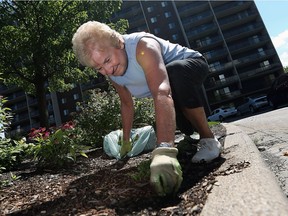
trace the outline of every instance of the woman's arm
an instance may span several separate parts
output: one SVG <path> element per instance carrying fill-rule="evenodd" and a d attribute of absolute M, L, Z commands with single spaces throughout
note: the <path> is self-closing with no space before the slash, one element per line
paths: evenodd
<path fill-rule="evenodd" d="M 148 85 L 153 97 L 154 101 L 156 121 L 157 143 L 167 142 L 174 145 L 175 133 L 176 125 L 175 120 L 175 116 L 174 103 L 171 94 L 171 90 L 168 76 L 165 65 L 163 59 L 160 44 L 156 40 L 152 38 L 144 37 L 138 42 L 136 53 L 138 62 L 144 70 Z"/>
<path fill-rule="evenodd" d="M 129 141 L 130 137 L 130 133 L 133 125 L 134 113 L 134 106 L 132 97 L 130 93 L 126 87 L 121 86 L 114 82 L 110 79 L 118 94 L 119 94 L 121 105 L 121 115 L 123 131 L 123 141 Z"/>

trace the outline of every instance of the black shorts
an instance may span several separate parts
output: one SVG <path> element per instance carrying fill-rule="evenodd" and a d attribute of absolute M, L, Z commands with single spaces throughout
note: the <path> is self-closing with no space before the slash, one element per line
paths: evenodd
<path fill-rule="evenodd" d="M 188 135 L 193 133 L 194 131 L 190 122 L 186 119 L 181 111 L 183 107 L 189 108 L 193 108 L 202 107 L 203 105 L 204 94 L 203 93 L 203 84 L 209 72 L 208 64 L 203 56 L 198 58 L 190 58 L 182 60 L 177 60 L 167 64 L 166 67 L 169 78 L 176 114 L 176 119 L 177 127 L 184 133 Z"/>

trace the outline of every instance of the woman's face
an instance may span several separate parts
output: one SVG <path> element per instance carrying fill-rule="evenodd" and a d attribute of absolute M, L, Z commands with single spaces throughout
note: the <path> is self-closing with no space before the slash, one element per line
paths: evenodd
<path fill-rule="evenodd" d="M 103 50 L 103 48 L 100 49 L 96 44 L 91 51 L 92 53 L 91 57 L 94 65 L 93 66 L 95 69 L 103 75 L 112 76 L 122 76 L 125 72 L 127 68 L 128 62 L 126 52 L 124 47 L 124 43 L 118 48 L 114 47 L 111 45 L 106 46 Z"/>

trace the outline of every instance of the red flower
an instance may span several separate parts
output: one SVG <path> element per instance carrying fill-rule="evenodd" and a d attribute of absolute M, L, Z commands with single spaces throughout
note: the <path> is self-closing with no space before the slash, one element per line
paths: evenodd
<path fill-rule="evenodd" d="M 49 137 L 50 133 L 45 127 L 41 128 L 41 127 L 38 129 L 32 128 L 29 134 L 28 133 L 29 139 L 33 139 L 40 138 L 47 139 Z"/>
<path fill-rule="evenodd" d="M 63 130 L 69 129 L 73 129 L 75 127 L 75 123 L 72 121 L 70 121 L 66 123 L 61 126 L 61 129 L 65 129 Z"/>

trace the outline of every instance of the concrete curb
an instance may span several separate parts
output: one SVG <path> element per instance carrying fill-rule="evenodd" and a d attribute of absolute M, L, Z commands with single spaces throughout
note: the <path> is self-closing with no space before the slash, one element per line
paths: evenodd
<path fill-rule="evenodd" d="M 239 127 L 227 123 L 223 123 L 227 131 L 227 137 L 225 138 L 224 149 L 224 154 L 222 155 L 226 160 L 220 168 L 219 172 L 223 171 L 223 173 L 230 167 L 245 161 L 251 163 L 248 167 L 241 169 L 241 171 L 226 175 L 220 175 L 216 177 L 217 182 L 210 193 L 202 211 L 200 216 L 241 216 L 253 216 L 257 215 L 264 216 L 283 216 L 288 215 L 288 201 L 283 192 L 280 188 L 272 172 L 264 162 L 258 150 L 253 142 L 248 135 L 243 132 Z"/>

